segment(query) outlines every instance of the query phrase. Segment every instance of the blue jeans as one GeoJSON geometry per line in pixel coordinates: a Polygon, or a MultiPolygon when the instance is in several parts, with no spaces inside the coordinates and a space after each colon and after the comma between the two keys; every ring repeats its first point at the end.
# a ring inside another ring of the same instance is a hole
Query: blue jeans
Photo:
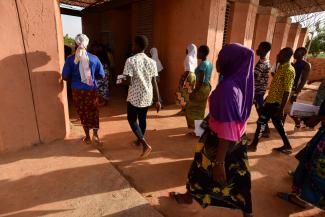
{"type": "Polygon", "coordinates": [[[130,126],[133,132],[139,140],[140,139],[144,139],[144,135],[146,131],[146,124],[148,108],[150,107],[140,108],[136,107],[132,105],[132,104],[128,102],[127,107],[127,118],[130,126]]]}

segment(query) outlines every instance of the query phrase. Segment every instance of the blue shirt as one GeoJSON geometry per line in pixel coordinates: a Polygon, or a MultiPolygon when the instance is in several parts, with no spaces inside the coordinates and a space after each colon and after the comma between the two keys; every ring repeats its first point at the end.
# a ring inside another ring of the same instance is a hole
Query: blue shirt
{"type": "Polygon", "coordinates": [[[204,77],[203,84],[205,84],[209,83],[211,78],[213,66],[212,65],[208,60],[204,60],[206,61],[202,61],[198,67],[197,67],[195,71],[196,79],[198,80],[200,77],[200,72],[204,72],[204,77]]]}
{"type": "Polygon", "coordinates": [[[96,79],[101,79],[105,77],[105,72],[102,65],[100,61],[96,56],[91,54],[87,52],[89,59],[91,74],[94,84],[93,86],[90,86],[82,82],[81,83],[81,78],[79,68],[79,63],[75,65],[74,61],[75,55],[71,55],[71,56],[67,58],[63,69],[62,76],[64,80],[70,80],[71,82],[71,87],[72,89],[83,90],[90,90],[97,89],[97,86],[96,79]]]}

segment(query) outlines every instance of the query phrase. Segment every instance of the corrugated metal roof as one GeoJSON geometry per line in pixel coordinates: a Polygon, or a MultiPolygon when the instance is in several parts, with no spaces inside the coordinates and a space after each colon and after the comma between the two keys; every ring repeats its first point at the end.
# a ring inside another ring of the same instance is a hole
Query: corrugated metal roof
{"type": "Polygon", "coordinates": [[[111,0],[60,0],[60,3],[69,5],[81,7],[85,8],[98,5],[109,1],[111,0]]]}
{"type": "Polygon", "coordinates": [[[291,16],[304,14],[316,12],[325,11],[325,0],[260,0],[260,5],[265,6],[275,7],[281,11],[283,16],[291,16]]]}

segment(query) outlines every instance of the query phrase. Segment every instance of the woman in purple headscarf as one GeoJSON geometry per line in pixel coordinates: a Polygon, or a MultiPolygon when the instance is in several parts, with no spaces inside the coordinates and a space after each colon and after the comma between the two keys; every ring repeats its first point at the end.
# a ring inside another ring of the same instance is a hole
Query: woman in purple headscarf
{"type": "Polygon", "coordinates": [[[207,119],[207,124],[206,129],[197,146],[194,160],[191,167],[188,175],[187,192],[183,194],[172,192],[169,195],[180,204],[191,204],[194,199],[204,207],[210,206],[214,206],[238,209],[242,210],[244,217],[252,217],[251,186],[251,177],[248,169],[247,146],[247,140],[245,135],[246,127],[253,103],[254,81],[253,71],[254,65],[254,52],[251,50],[238,44],[231,44],[223,47],[219,54],[217,64],[217,69],[223,77],[223,81],[218,85],[211,95],[209,101],[210,116],[207,119]]]}

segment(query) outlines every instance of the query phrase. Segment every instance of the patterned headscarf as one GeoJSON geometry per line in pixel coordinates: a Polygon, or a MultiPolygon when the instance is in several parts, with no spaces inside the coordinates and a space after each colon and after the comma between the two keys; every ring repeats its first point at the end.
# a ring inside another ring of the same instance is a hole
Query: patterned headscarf
{"type": "Polygon", "coordinates": [[[86,49],[89,43],[89,39],[86,35],[82,34],[78,34],[75,39],[75,41],[78,46],[75,55],[74,63],[77,64],[79,63],[79,68],[81,80],[81,82],[86,84],[90,86],[93,86],[94,84],[91,74],[91,72],[89,62],[89,58],[86,49]]]}

